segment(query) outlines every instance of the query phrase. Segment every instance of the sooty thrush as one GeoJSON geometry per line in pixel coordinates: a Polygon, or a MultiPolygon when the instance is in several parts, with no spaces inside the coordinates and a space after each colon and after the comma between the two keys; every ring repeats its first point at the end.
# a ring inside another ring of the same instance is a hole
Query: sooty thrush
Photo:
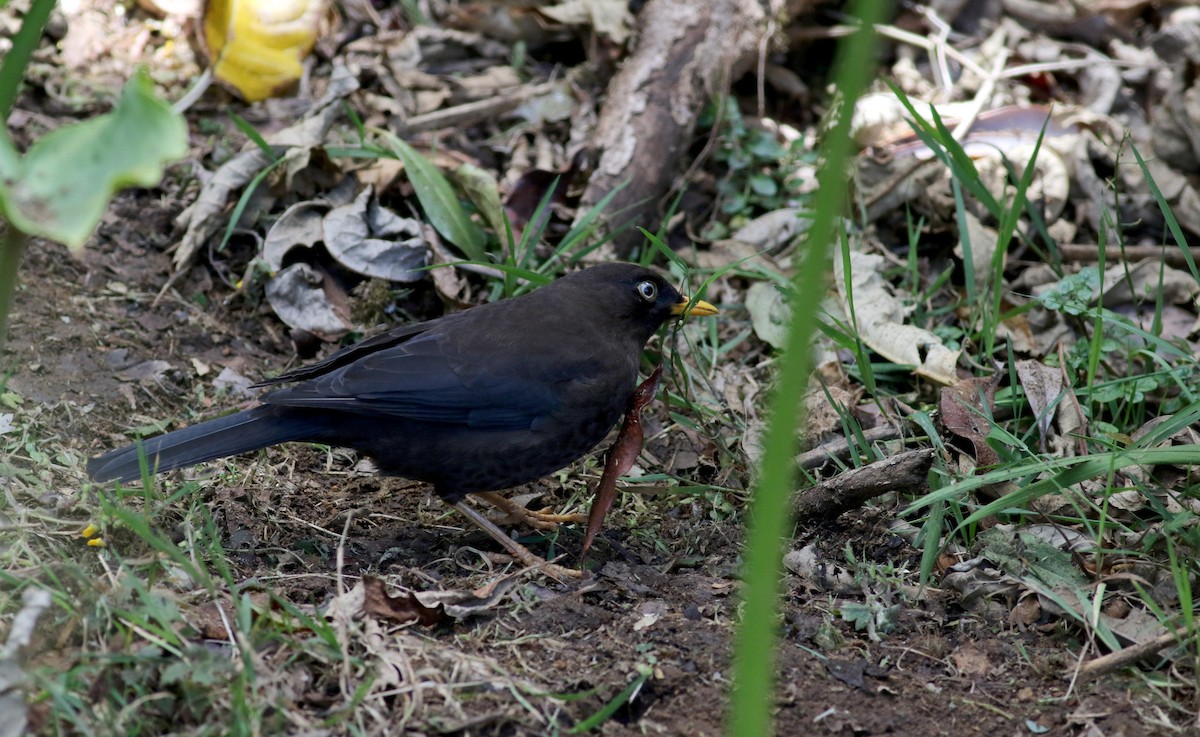
{"type": "MultiPolygon", "coordinates": [[[[264,396],[258,406],[140,442],[151,471],[158,473],[289,441],[307,441],[352,448],[373,458],[381,472],[431,483],[439,497],[456,507],[523,562],[540,561],[462,500],[466,494],[496,491],[530,482],[568,465],[598,444],[621,416],[636,385],[640,357],[646,341],[673,315],[714,315],[717,309],[703,300],[691,303],[658,274],[633,264],[605,264],[572,273],[528,294],[392,330],[336,352],[327,359],[262,382],[260,386],[291,383],[264,396]]],[[[140,477],[138,444],[90,459],[87,472],[97,481],[131,481],[140,477]]]]}

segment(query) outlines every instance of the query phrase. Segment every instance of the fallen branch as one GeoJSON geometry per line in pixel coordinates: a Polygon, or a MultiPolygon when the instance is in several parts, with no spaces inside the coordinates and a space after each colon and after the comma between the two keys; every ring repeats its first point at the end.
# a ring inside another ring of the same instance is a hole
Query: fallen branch
{"type": "Polygon", "coordinates": [[[1094,659],[1083,665],[1079,670],[1075,682],[1080,683],[1102,676],[1126,666],[1130,666],[1147,657],[1154,654],[1170,645],[1181,641],[1186,638],[1186,634],[1167,632],[1151,640],[1133,645],[1094,659]]]}
{"type": "MultiPolygon", "coordinates": [[[[607,225],[611,233],[630,223],[653,228],[660,218],[654,212],[677,172],[681,156],[686,152],[696,119],[706,104],[724,92],[730,80],[751,66],[775,24],[779,2],[761,3],[756,0],[649,0],[638,17],[639,33],[636,49],[609,85],[593,139],[598,155],[597,168],[588,181],[579,210],[581,216],[619,187],[606,212],[613,217],[607,225]]],[[[638,231],[626,228],[615,237],[617,254],[624,257],[643,239],[638,231]]]]}
{"type": "Polygon", "coordinates": [[[867,500],[895,491],[918,493],[927,488],[927,475],[934,457],[934,450],[929,448],[905,452],[844,473],[794,495],[792,501],[792,517],[799,522],[833,519],[849,510],[861,507],[867,500]]]}
{"type": "MultiPolygon", "coordinates": [[[[856,437],[853,447],[849,438],[840,437],[817,446],[800,454],[797,458],[797,464],[800,468],[809,469],[817,468],[836,458],[846,459],[859,448],[856,437]]],[[[885,424],[863,432],[863,438],[868,443],[897,439],[902,437],[902,430],[899,425],[885,424]]]]}

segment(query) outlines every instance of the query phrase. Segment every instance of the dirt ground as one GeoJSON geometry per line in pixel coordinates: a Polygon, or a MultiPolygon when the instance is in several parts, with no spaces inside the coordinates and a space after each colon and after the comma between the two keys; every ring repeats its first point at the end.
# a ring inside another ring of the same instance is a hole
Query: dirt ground
{"type": "MultiPolygon", "coordinates": [[[[599,728],[604,735],[720,735],[729,684],[730,639],[734,630],[741,521],[714,519],[706,505],[684,497],[624,495],[620,500],[592,557],[595,574],[584,586],[564,585],[530,573],[501,605],[474,617],[402,631],[417,650],[482,658],[543,694],[593,693],[576,701],[524,700],[486,689],[441,714],[427,702],[421,729],[457,734],[544,734],[575,724],[600,708],[636,677],[639,663],[652,671],[635,695],[599,728]]],[[[1081,645],[1062,623],[1024,630],[962,609],[952,594],[865,582],[860,591],[840,591],[827,580],[786,576],[779,664],[778,734],[931,735],[1141,735],[1154,733],[1154,698],[1120,676],[1072,688],[1069,679],[1081,645]],[[834,614],[840,601],[861,599],[870,592],[889,597],[899,610],[895,630],[876,642],[834,614]]],[[[155,417],[186,423],[189,411],[205,414],[237,404],[235,397],[203,397],[197,365],[213,372],[228,367],[253,380],[290,363],[294,354],[267,310],[238,299],[198,267],[179,292],[209,294],[208,305],[154,298],[170,272],[164,249],[171,207],[143,193],[123,195],[94,247],[75,258],[60,247],[38,242],[28,256],[9,345],[10,389],[40,407],[79,467],[87,456],[125,441],[124,429],[155,417]],[[166,361],[148,371],[144,361],[166,361]]],[[[229,461],[246,474],[219,473],[220,462],[190,472],[197,477],[239,581],[250,581],[300,606],[324,606],[337,591],[335,574],[350,578],[369,573],[417,589],[470,588],[497,575],[474,550],[496,546],[467,528],[418,485],[362,474],[346,455],[301,446],[229,461]]],[[[889,509],[850,514],[834,525],[796,531],[795,547],[814,542],[832,572],[849,546],[860,560],[912,572],[919,553],[886,531],[889,509]]],[[[95,491],[88,486],[56,489],[61,513],[86,519],[95,491]]],[[[582,531],[563,527],[549,550],[544,540],[535,547],[540,553],[577,551],[582,531]]],[[[567,488],[595,482],[597,467],[594,457],[569,470],[567,488]]],[[[558,478],[537,485],[552,506],[569,499],[558,478]]],[[[319,696],[309,693],[293,702],[297,709],[319,708],[319,696]]]]}

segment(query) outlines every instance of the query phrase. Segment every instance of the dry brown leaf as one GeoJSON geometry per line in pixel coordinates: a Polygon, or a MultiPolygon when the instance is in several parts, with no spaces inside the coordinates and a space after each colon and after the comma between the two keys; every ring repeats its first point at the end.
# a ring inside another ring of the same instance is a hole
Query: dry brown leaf
{"type": "Polygon", "coordinates": [[[581,548],[581,557],[585,555],[601,528],[605,516],[615,499],[617,478],[631,469],[642,449],[643,433],[641,422],[641,412],[656,394],[662,374],[662,364],[655,368],[650,376],[637,387],[630,399],[621,430],[608,455],[592,506],[589,512],[586,532],[581,548]]]}
{"type": "Polygon", "coordinates": [[[999,455],[986,442],[991,429],[995,392],[1001,376],[995,375],[991,377],[978,377],[959,381],[954,385],[942,389],[940,405],[941,423],[952,433],[969,441],[974,449],[978,466],[992,466],[999,462],[999,455]]]}
{"type": "Polygon", "coordinates": [[[782,350],[786,345],[791,317],[791,309],[783,294],[775,284],[770,282],[756,282],[746,291],[745,306],[750,315],[755,334],[760,340],[776,349],[782,350]]]}
{"type": "Polygon", "coordinates": [[[929,331],[906,323],[911,308],[904,305],[892,292],[891,285],[883,278],[884,262],[881,256],[853,251],[850,256],[852,300],[854,310],[850,309],[850,295],[846,294],[846,281],[843,276],[843,259],[834,259],[835,282],[842,300],[842,306],[847,314],[854,313],[854,322],[864,343],[870,348],[892,362],[914,366],[916,374],[945,385],[953,384],[957,379],[955,368],[961,351],[948,349],[938,337],[929,331]]]}
{"type": "Polygon", "coordinates": [[[618,44],[623,44],[628,37],[633,20],[627,0],[567,0],[559,4],[538,9],[540,13],[554,20],[567,25],[591,27],[598,34],[606,37],[618,44]]]}
{"type": "Polygon", "coordinates": [[[327,341],[335,340],[353,329],[347,297],[345,293],[327,273],[306,263],[300,262],[291,265],[276,274],[267,284],[265,290],[268,300],[277,316],[291,327],[302,329],[327,341]]]}
{"type": "MultiPolygon", "coordinates": [[[[258,146],[251,144],[247,148],[222,165],[205,183],[195,201],[179,215],[175,224],[187,230],[172,255],[176,273],[165,287],[164,291],[186,270],[212,237],[228,222],[226,212],[235,192],[251,182],[272,161],[258,146]]],[[[358,81],[350,71],[341,65],[336,65],[324,96],[302,120],[289,127],[267,137],[268,144],[288,149],[287,157],[323,144],[335,119],[342,114],[341,100],[358,88],[358,81]]]]}
{"type": "Polygon", "coordinates": [[[392,620],[402,624],[418,623],[424,626],[432,626],[443,620],[444,610],[439,606],[424,606],[411,591],[404,591],[394,597],[387,593],[385,584],[381,579],[371,576],[363,576],[362,583],[364,590],[363,609],[364,613],[392,620]]]}
{"type": "Polygon", "coordinates": [[[1009,613],[1009,624],[1021,628],[1027,628],[1033,626],[1041,617],[1042,609],[1037,596],[1031,593],[1025,593],[1009,613]]]}
{"type": "Polygon", "coordinates": [[[1059,401],[1059,396],[1063,390],[1062,370],[1034,360],[1018,360],[1015,365],[1018,377],[1030,406],[1034,413],[1039,432],[1040,448],[1045,451],[1052,433],[1053,417],[1051,407],[1059,401]]]}
{"type": "Polygon", "coordinates": [[[986,676],[990,671],[992,667],[990,660],[982,650],[971,644],[966,644],[958,649],[950,656],[955,667],[962,675],[970,677],[979,677],[986,676]]]}

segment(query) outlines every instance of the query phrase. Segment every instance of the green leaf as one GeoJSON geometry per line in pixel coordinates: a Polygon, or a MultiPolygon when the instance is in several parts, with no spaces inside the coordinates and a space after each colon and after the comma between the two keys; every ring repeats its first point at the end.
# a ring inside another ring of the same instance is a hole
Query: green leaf
{"type": "Polygon", "coordinates": [[[850,602],[842,606],[840,609],[841,616],[843,620],[854,625],[856,631],[860,632],[865,631],[874,619],[874,610],[867,604],[850,602]]]}
{"type": "Polygon", "coordinates": [[[723,213],[733,215],[741,212],[748,207],[748,200],[742,193],[736,193],[722,203],[721,209],[723,213]]]}
{"type": "Polygon", "coordinates": [[[1039,298],[1046,308],[1053,311],[1061,311],[1077,316],[1087,311],[1092,300],[1100,288],[1101,280],[1098,268],[1092,266],[1081,269],[1078,273],[1063,277],[1059,282],[1040,294],[1039,298]]]}
{"type": "Polygon", "coordinates": [[[405,142],[385,131],[380,131],[386,143],[402,162],[428,220],[440,234],[463,251],[470,260],[482,262],[486,260],[485,248],[486,237],[482,229],[469,216],[458,200],[447,177],[426,158],[405,142]]]}
{"type": "Polygon", "coordinates": [[[160,181],[165,163],[184,157],[187,151],[187,131],[183,118],[155,95],[152,82],[142,70],[127,84],[115,109],[111,113],[58,129],[39,139],[22,158],[8,140],[0,138],[0,212],[14,227],[28,234],[45,237],[76,249],[81,248],[106,209],[113,194],[128,186],[152,187],[160,181]]]}
{"type": "Polygon", "coordinates": [[[767,174],[757,173],[749,176],[749,183],[752,190],[758,195],[766,197],[774,197],[778,192],[778,185],[776,181],[767,174]]]}
{"type": "Polygon", "coordinates": [[[764,131],[754,131],[748,138],[747,149],[751,154],[761,160],[776,162],[786,156],[786,151],[777,141],[772,134],[764,131]]]}

